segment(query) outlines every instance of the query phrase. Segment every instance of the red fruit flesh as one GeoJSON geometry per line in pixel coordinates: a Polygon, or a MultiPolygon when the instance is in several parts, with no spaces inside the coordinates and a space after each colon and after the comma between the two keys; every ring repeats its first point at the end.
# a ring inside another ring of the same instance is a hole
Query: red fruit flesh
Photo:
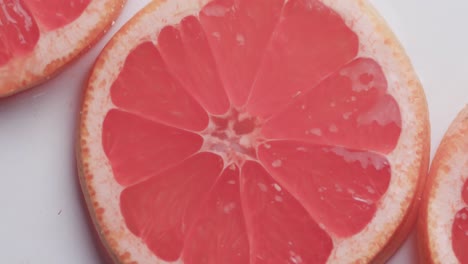
{"type": "Polygon", "coordinates": [[[21,0],[0,0],[0,66],[2,66],[9,62],[14,57],[23,55],[33,50],[40,36],[39,30],[35,20],[28,8],[21,0]]]}
{"type": "Polygon", "coordinates": [[[241,191],[250,243],[250,263],[268,264],[273,263],[325,263],[333,247],[331,238],[311,217],[300,203],[296,200],[276,182],[272,178],[263,168],[260,164],[248,160],[243,167],[241,179],[242,183],[241,191]]]}
{"type": "Polygon", "coordinates": [[[57,29],[62,27],[70,23],[80,16],[89,4],[91,0],[69,0],[65,1],[61,0],[0,0],[0,67],[6,64],[13,58],[25,55],[33,50],[39,40],[41,33],[57,29]]]}
{"type": "Polygon", "coordinates": [[[32,13],[39,23],[45,30],[49,31],[57,29],[63,27],[77,19],[84,11],[91,1],[92,0],[66,0],[68,1],[60,0],[22,0],[30,9],[32,13]]]}
{"type": "MultiPolygon", "coordinates": [[[[466,207],[457,212],[454,222],[452,226],[452,246],[455,254],[459,260],[463,264],[468,264],[468,251],[466,250],[468,243],[468,207],[466,207]]],[[[468,204],[468,181],[466,181],[463,187],[462,194],[462,198],[465,203],[468,204]]]]}

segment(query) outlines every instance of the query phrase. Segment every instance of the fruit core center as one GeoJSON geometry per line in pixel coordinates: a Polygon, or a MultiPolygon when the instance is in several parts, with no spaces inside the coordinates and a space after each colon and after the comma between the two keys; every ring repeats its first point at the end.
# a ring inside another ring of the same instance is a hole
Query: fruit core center
{"type": "Polygon", "coordinates": [[[260,142],[259,132],[260,126],[257,118],[251,116],[247,113],[234,110],[223,116],[211,116],[208,128],[201,133],[204,139],[204,146],[203,150],[213,152],[223,157],[225,164],[233,164],[242,165],[245,160],[249,160],[256,159],[256,148],[260,142]]]}

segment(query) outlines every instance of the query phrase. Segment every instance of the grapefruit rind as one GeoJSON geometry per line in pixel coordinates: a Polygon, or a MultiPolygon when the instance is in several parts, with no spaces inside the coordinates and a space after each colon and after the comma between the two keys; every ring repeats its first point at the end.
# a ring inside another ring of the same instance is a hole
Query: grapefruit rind
{"type": "MultiPolygon", "coordinates": [[[[359,56],[371,57],[380,64],[388,80],[388,91],[399,104],[402,115],[402,132],[397,146],[387,157],[392,167],[393,172],[389,189],[382,199],[374,218],[363,231],[353,236],[345,239],[333,238],[334,248],[327,263],[367,263],[373,261],[381,264],[392,254],[406,237],[412,226],[416,214],[414,208],[419,199],[426,173],[429,153],[429,124],[427,107],[424,93],[406,54],[384,21],[367,1],[331,0],[321,1],[340,14],[350,28],[359,36],[360,42],[359,56]]],[[[143,263],[166,263],[155,256],[138,237],[134,236],[127,228],[120,211],[119,196],[124,188],[115,181],[110,164],[102,148],[102,123],[108,111],[115,107],[110,97],[110,87],[118,75],[126,57],[135,46],[149,40],[156,44],[159,31],[167,24],[176,24],[186,15],[195,15],[209,0],[174,0],[170,1],[153,1],[124,26],[109,43],[98,59],[89,81],[84,97],[81,119],[78,152],[81,182],[90,213],[104,243],[116,263],[128,262],[143,263]],[[126,255],[125,261],[120,257],[126,255]]]]}
{"type": "Polygon", "coordinates": [[[6,64],[0,67],[0,97],[6,97],[24,90],[36,85],[49,79],[67,64],[93,45],[107,30],[111,25],[120,12],[127,0],[94,0],[89,4],[80,17],[67,25],[58,29],[41,33],[39,40],[33,50],[26,55],[15,57],[6,64]]]}
{"type": "Polygon", "coordinates": [[[462,188],[468,179],[468,106],[467,104],[450,126],[439,146],[432,163],[426,187],[427,191],[424,195],[421,210],[421,221],[418,222],[418,238],[420,254],[423,263],[460,263],[455,255],[452,246],[452,225],[455,219],[456,213],[467,205],[462,198],[462,188]]]}

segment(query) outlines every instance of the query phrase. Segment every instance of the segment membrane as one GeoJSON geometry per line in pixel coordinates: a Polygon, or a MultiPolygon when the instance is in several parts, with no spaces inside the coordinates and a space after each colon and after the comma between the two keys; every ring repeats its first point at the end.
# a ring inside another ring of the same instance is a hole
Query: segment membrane
{"type": "Polygon", "coordinates": [[[208,124],[208,115],[204,110],[170,74],[157,48],[150,41],[139,45],[129,54],[121,71],[118,77],[111,87],[111,95],[113,103],[120,108],[144,117],[153,120],[175,127],[183,129],[199,131],[204,129],[208,124]]]}
{"type": "Polygon", "coordinates": [[[319,86],[309,90],[295,100],[284,110],[267,121],[262,128],[262,133],[265,137],[273,139],[292,139],[320,144],[343,146],[354,149],[369,150],[387,154],[395,148],[401,132],[401,116],[399,106],[393,97],[386,93],[387,87],[387,82],[381,68],[373,59],[359,58],[348,64],[322,82],[319,86]]]}
{"type": "Polygon", "coordinates": [[[142,239],[146,244],[157,256],[166,261],[174,261],[180,258],[185,238],[193,223],[203,201],[207,199],[209,193],[218,177],[222,173],[223,161],[219,156],[209,153],[199,153],[170,169],[154,176],[148,180],[127,188],[120,195],[121,211],[127,225],[131,232],[142,239]]]}
{"type": "Polygon", "coordinates": [[[215,0],[206,5],[200,13],[200,20],[215,58],[224,87],[233,105],[239,108],[245,104],[253,83],[254,78],[256,74],[275,26],[278,22],[284,0],[260,0],[256,1],[248,0],[215,0]]]}
{"type": "Polygon", "coordinates": [[[254,83],[251,95],[247,105],[247,110],[253,115],[264,118],[271,115],[283,107],[295,97],[301,94],[305,89],[316,86],[319,82],[356,57],[358,50],[358,39],[355,33],[350,30],[339,15],[317,0],[291,0],[286,2],[281,19],[272,36],[254,83]]]}
{"type": "Polygon", "coordinates": [[[247,161],[242,168],[241,175],[241,196],[245,212],[246,222],[250,245],[250,264],[313,263],[326,263],[333,247],[332,241],[328,234],[314,221],[299,202],[281,185],[272,178],[257,162],[247,161]]]}
{"type": "Polygon", "coordinates": [[[229,110],[230,104],[227,96],[219,77],[217,67],[214,61],[208,42],[198,19],[193,16],[189,16],[184,18],[178,27],[170,26],[163,28],[158,37],[158,43],[162,56],[166,62],[169,70],[181,83],[188,92],[211,114],[220,115],[225,113],[229,110]]]}
{"type": "Polygon", "coordinates": [[[322,146],[303,142],[285,141],[271,141],[260,146],[258,152],[259,159],[269,173],[294,196],[311,215],[314,219],[325,227],[327,231],[341,237],[348,237],[362,231],[374,216],[379,200],[387,190],[391,176],[390,166],[386,158],[378,154],[337,147],[322,146]]]}
{"type": "Polygon", "coordinates": [[[215,186],[212,190],[207,201],[201,206],[200,211],[194,224],[185,241],[184,253],[182,258],[185,264],[237,264],[241,263],[245,264],[249,264],[249,246],[240,197],[239,170],[236,166],[232,165],[226,168],[215,186]]]}
{"type": "Polygon", "coordinates": [[[118,110],[110,110],[104,121],[103,126],[102,138],[104,151],[112,167],[115,179],[120,185],[127,186],[136,183],[179,163],[199,150],[203,141],[199,135],[178,129],[170,127],[118,110]]]}

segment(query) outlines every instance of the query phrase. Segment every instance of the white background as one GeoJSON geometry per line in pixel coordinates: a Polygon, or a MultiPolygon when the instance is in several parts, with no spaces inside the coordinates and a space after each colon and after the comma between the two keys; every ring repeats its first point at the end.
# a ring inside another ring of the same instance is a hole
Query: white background
{"type": "MultiPolygon", "coordinates": [[[[130,0],[111,31],[89,52],[69,67],[58,77],[41,86],[11,98],[0,100],[0,262],[8,264],[96,264],[100,263],[80,199],[74,157],[74,142],[81,89],[93,61],[106,42],[131,16],[149,0],[130,0]]],[[[432,155],[446,129],[456,114],[468,101],[468,35],[465,30],[468,23],[468,2],[459,0],[373,0],[373,2],[387,20],[405,47],[424,85],[430,110],[432,129],[432,155]]],[[[416,263],[416,257],[413,235],[389,263],[394,264],[416,263]]]]}

